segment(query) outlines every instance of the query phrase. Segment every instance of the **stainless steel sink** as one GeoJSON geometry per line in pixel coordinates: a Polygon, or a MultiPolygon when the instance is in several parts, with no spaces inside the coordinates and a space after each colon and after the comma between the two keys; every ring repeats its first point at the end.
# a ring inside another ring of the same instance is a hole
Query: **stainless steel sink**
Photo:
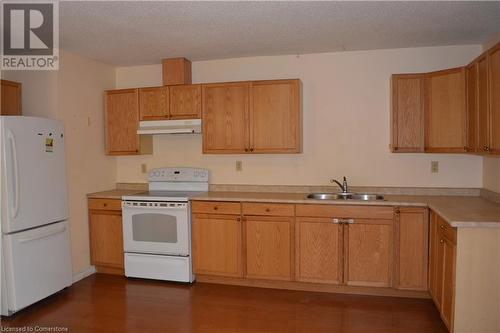
{"type": "Polygon", "coordinates": [[[308,199],[323,200],[350,200],[371,201],[384,200],[384,196],[375,194],[351,193],[312,193],[307,196],[308,199]]]}

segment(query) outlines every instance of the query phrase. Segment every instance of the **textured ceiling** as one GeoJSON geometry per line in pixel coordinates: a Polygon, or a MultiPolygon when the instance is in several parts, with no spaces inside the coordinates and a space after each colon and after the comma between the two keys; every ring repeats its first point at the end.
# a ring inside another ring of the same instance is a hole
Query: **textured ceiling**
{"type": "Polygon", "coordinates": [[[79,2],[60,2],[60,28],[61,48],[116,66],[121,66],[159,63],[162,58],[184,56],[194,61],[199,60],[262,55],[297,54],[334,51],[482,43],[500,30],[500,1],[475,1],[461,2],[439,1],[417,2],[323,2],[302,1],[288,2],[203,2],[98,1],[83,1],[79,2]]]}

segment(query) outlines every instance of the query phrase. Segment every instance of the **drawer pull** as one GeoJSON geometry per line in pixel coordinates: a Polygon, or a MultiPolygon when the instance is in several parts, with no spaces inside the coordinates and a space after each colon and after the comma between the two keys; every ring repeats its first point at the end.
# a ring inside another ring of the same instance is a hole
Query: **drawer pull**
{"type": "Polygon", "coordinates": [[[218,210],[218,207],[216,206],[213,207],[214,210],[218,210]]]}
{"type": "Polygon", "coordinates": [[[270,209],[268,208],[265,209],[266,212],[270,212],[270,209]]]}

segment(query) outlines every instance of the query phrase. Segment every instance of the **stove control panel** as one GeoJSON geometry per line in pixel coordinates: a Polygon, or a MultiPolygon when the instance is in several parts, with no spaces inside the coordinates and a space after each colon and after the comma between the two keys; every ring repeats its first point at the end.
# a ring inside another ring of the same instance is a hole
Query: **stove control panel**
{"type": "Polygon", "coordinates": [[[180,168],[164,167],[150,170],[148,178],[148,181],[153,182],[208,182],[209,178],[209,170],[201,168],[180,168]]]}

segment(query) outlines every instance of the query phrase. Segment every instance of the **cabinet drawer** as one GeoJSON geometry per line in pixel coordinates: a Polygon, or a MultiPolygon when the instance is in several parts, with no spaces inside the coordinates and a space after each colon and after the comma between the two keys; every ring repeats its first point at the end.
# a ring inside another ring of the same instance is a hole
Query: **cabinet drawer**
{"type": "Polygon", "coordinates": [[[121,200],[117,199],[89,199],[88,202],[88,208],[92,210],[117,210],[121,211],[122,207],[121,206],[121,200]]]}
{"type": "Polygon", "coordinates": [[[309,217],[327,217],[350,218],[384,219],[392,219],[394,215],[394,208],[390,206],[379,206],[341,205],[302,204],[296,206],[296,216],[309,217]]]}
{"type": "Polygon", "coordinates": [[[443,219],[439,217],[438,222],[438,232],[440,237],[444,237],[451,241],[452,243],[456,244],[457,238],[457,233],[456,228],[453,227],[443,219]]]}
{"type": "Polygon", "coordinates": [[[221,202],[199,201],[193,201],[192,204],[192,213],[203,213],[226,214],[230,214],[241,215],[241,207],[240,203],[230,202],[221,202]]]}
{"type": "Polygon", "coordinates": [[[242,203],[242,211],[243,215],[256,215],[277,216],[294,216],[294,204],[279,204],[257,203],[242,203]]]}

